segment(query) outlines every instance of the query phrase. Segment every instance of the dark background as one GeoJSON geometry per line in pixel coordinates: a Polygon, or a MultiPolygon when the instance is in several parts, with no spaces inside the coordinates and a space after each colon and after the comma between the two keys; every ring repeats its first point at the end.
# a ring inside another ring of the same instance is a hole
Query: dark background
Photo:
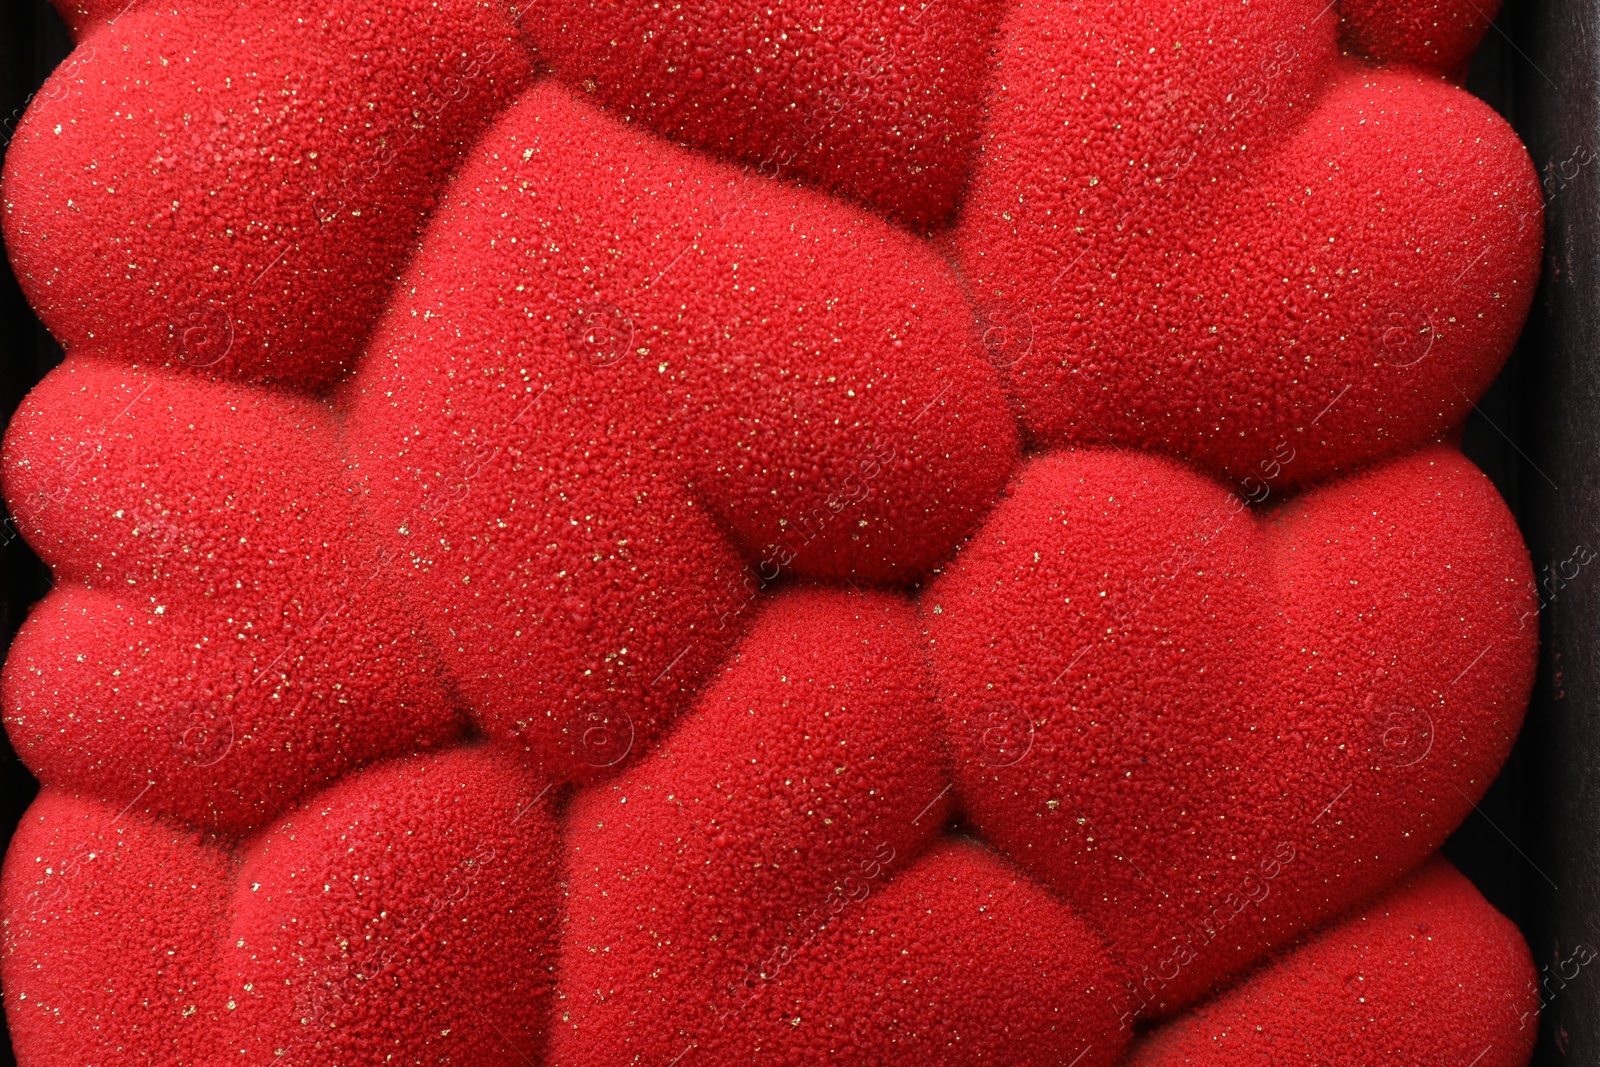
{"type": "MultiPolygon", "coordinates": [[[[1600,553],[1600,365],[1590,358],[1600,305],[1600,207],[1596,171],[1600,171],[1600,42],[1596,8],[1573,0],[1509,0],[1471,70],[1468,87],[1508,119],[1525,141],[1549,193],[1544,274],[1528,328],[1502,375],[1468,423],[1463,448],[1499,487],[1524,530],[1537,571],[1568,559],[1580,545],[1600,553]]],[[[1590,1008],[1600,997],[1600,960],[1564,981],[1556,967],[1581,945],[1600,951],[1600,867],[1588,842],[1600,821],[1600,777],[1587,774],[1600,748],[1600,732],[1592,713],[1600,680],[1600,568],[1597,561],[1548,600],[1542,620],[1541,670],[1526,728],[1500,777],[1444,850],[1494,905],[1524,928],[1543,982],[1544,1016],[1535,1065],[1600,1064],[1600,1020],[1590,1008]]],[[[0,26],[0,141],[7,140],[30,95],[71,49],[70,37],[46,0],[5,0],[0,26]]],[[[23,396],[63,355],[31,313],[8,269],[0,264],[0,422],[7,422],[23,396]]],[[[0,647],[7,646],[27,612],[49,587],[48,573],[8,523],[0,527],[0,647]]],[[[0,732],[0,852],[38,788],[0,732]]],[[[0,1026],[0,1067],[15,1063],[0,1026]]]]}

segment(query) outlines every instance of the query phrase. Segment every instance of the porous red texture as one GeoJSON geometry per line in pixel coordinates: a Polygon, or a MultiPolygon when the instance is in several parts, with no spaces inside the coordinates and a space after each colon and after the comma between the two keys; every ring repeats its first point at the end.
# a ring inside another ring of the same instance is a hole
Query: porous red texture
{"type": "Polygon", "coordinates": [[[1018,5],[1002,27],[999,87],[956,240],[989,341],[1031,436],[1041,445],[1102,442],[1158,448],[1242,478],[1283,441],[1301,456],[1286,480],[1301,483],[1426,442],[1466,416],[1512,346],[1531,300],[1541,249],[1542,210],[1534,172],[1514,133],[1487,106],[1429,75],[1339,61],[1332,17],[1318,19],[1318,0],[1289,0],[1266,7],[1189,2],[1163,6],[1161,15],[1111,0],[1074,6],[1033,0],[1018,5]]]}
{"type": "Polygon", "coordinates": [[[1528,1061],[1537,1032],[1538,995],[1532,961],[1518,930],[1494,910],[1446,860],[1435,859],[1375,901],[1276,960],[1215,1001],[1154,1031],[1135,1046],[1127,1067],[1260,1067],[1290,1063],[1470,1063],[1487,1067],[1519,1067],[1528,1061]]]}
{"type": "Polygon", "coordinates": [[[32,112],[6,153],[5,237],[19,281],[43,321],[69,350],[146,363],[187,365],[218,374],[316,387],[334,379],[353,362],[417,231],[457,156],[526,76],[529,61],[499,5],[465,0],[378,6],[355,0],[276,4],[197,0],[140,5],[93,34],[92,55],[64,65],[44,87],[50,104],[32,112]]]}
{"type": "Polygon", "coordinates": [[[343,485],[334,426],[325,408],[312,402],[92,360],[72,360],[56,370],[32,393],[11,424],[3,474],[7,498],[59,583],[29,615],[4,666],[3,691],[11,743],[45,786],[97,797],[117,810],[137,800],[200,826],[246,833],[302,794],[369,760],[439,745],[461,736],[463,723],[450,704],[434,659],[414,634],[415,622],[394,595],[393,568],[370,544],[352,492],[343,485]]]}
{"type": "MultiPolygon", "coordinates": [[[[3,485],[57,584],[18,637],[3,679],[6,728],[45,787],[5,864],[2,981],[25,1064],[1113,1064],[1141,1029],[1264,964],[1307,1017],[1340,989],[1294,969],[1320,927],[1424,861],[1498,769],[1520,720],[1538,629],[1516,528],[1487,481],[1433,441],[1490,381],[1526,307],[1540,227],[1532,173],[1517,143],[1437,74],[1340,56],[1359,31],[1443,71],[1465,46],[1432,38],[1404,51],[1404,25],[1445,16],[1425,0],[1389,12],[1188,0],[1176,6],[1000,6],[986,0],[801,9],[148,1],[74,8],[83,35],[19,128],[5,178],[6,234],[25,286],[69,352],[9,429],[3,485]]],[[[1371,1034],[1421,1049],[1431,1023],[1396,1007],[1371,1034]]],[[[1396,899],[1451,923],[1465,907],[1448,887],[1396,899]]],[[[1427,982],[1475,979],[1467,953],[1442,954],[1427,982]]]]}
{"type": "Polygon", "coordinates": [[[222,960],[231,859],[226,847],[176,823],[45,788],[27,812],[7,852],[0,902],[5,914],[4,972],[7,1024],[20,1063],[46,1065],[116,1062],[188,1064],[229,1062],[222,960]]]}
{"type": "Polygon", "coordinates": [[[521,25],[565,82],[670,138],[739,159],[769,178],[798,176],[916,226],[943,222],[952,212],[965,183],[967,158],[978,133],[987,83],[991,37],[1004,6],[996,0],[872,0],[814,0],[776,6],[757,0],[704,0],[672,5],[596,5],[580,0],[530,4],[521,25]]]}
{"type": "Polygon", "coordinates": [[[796,949],[791,974],[775,978],[764,997],[750,1005],[744,1034],[724,1045],[707,1045],[708,1062],[768,1062],[797,1067],[826,1058],[858,1063],[950,1063],[1034,1067],[1076,1062],[1081,1067],[1112,1065],[1123,1044],[1103,995],[1112,977],[1098,938],[1062,904],[977,845],[948,840],[937,845],[854,914],[842,915],[836,932],[796,949]]]}
{"type": "Polygon", "coordinates": [[[1409,63],[1441,72],[1459,81],[1464,79],[1474,51],[1501,8],[1498,0],[1486,0],[1482,4],[1469,0],[1436,0],[1430,3],[1411,0],[1339,0],[1344,41],[1358,53],[1387,63],[1409,63]]]}
{"type": "Polygon", "coordinates": [[[554,979],[555,938],[558,919],[557,844],[547,791],[508,759],[478,750],[458,750],[372,770],[337,785],[248,844],[234,880],[223,969],[238,1048],[229,1062],[250,1064],[427,1062],[507,1065],[526,1062],[527,1050],[539,1047],[554,979]]]}
{"type": "MultiPolygon", "coordinates": [[[[809,1063],[820,1057],[862,1062],[959,1052],[962,1063],[1050,1063],[1072,1058],[1108,1027],[1111,969],[1097,938],[1062,905],[978,847],[934,844],[947,820],[946,784],[914,611],[897,597],[805,590],[784,595],[764,612],[731,665],[654,759],[578,800],[568,818],[572,928],[565,947],[562,1017],[552,1058],[561,1063],[666,1062],[690,1045],[716,1061],[809,1063]],[[866,974],[883,994],[869,998],[853,977],[866,974]],[[1005,1020],[1005,1028],[968,1025],[983,1015],[1005,1020]],[[986,974],[961,973],[972,958],[985,959],[986,974]]],[[[1112,1063],[1118,1046],[1102,1041],[1093,1063],[1112,1063]]]]}
{"type": "MultiPolygon", "coordinates": [[[[456,182],[355,384],[350,433],[379,493],[375,507],[394,530],[417,494],[454,488],[457,467],[474,472],[460,503],[437,520],[459,544],[483,507],[498,515],[501,472],[521,452],[580,484],[610,478],[635,452],[650,448],[649,469],[675,474],[760,563],[764,582],[787,573],[884,581],[915,579],[968,531],[1002,485],[1017,455],[1013,425],[992,371],[973,339],[963,300],[948,267],[929,249],[874,217],[801,190],[772,185],[625,130],[555,85],[534,88],[490,131],[456,182]],[[401,467],[445,480],[436,488],[398,488],[401,467]]],[[[723,617],[738,599],[701,580],[701,619],[723,617]]]]}
{"type": "Polygon", "coordinates": [[[1499,767],[1519,727],[1535,661],[1523,614],[1534,609],[1531,574],[1514,524],[1488,481],[1455,452],[1439,448],[1307,494],[1260,519],[1215,485],[1165,459],[1130,452],[1062,452],[1031,462],[986,527],[922,599],[931,653],[954,754],[956,790],[976,829],[1070,900],[1105,932],[1125,965],[1129,1013],[1144,1017],[1188,1002],[1293,933],[1365,897],[1423,858],[1452,831],[1499,767]]]}

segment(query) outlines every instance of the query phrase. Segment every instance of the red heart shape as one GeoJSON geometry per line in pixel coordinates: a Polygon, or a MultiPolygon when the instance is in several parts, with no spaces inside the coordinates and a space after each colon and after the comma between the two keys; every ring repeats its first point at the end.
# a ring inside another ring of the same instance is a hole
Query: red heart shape
{"type": "Polygon", "coordinates": [[[1373,893],[1438,847],[1488,786],[1514,740],[1533,679],[1532,572],[1514,524],[1489,482],[1455,452],[1437,448],[1293,499],[1259,520],[1240,499],[1170,461],[1126,452],[1065,452],[1032,461],[984,529],[923,598],[923,614],[954,754],[957,794],[975,829],[1073,903],[1111,941],[1128,982],[1118,1009],[1137,1019],[1183,1006],[1304,929],[1373,893]]]}

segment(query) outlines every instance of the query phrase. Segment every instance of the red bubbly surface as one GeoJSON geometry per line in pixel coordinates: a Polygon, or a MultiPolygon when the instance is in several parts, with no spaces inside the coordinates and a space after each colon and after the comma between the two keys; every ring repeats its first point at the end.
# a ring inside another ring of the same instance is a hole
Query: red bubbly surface
{"type": "Polygon", "coordinates": [[[43,787],[5,859],[0,985],[22,1064],[344,1065],[1118,1064],[1415,1061],[1521,1067],[1538,1010],[1518,935],[1433,853],[1488,787],[1517,734],[1534,671],[1538,606],[1522,538],[1492,486],[1447,441],[1502,365],[1536,285],[1543,226],[1535,171],[1507,125],[1454,85],[1493,12],[1440,0],[1123,3],[687,3],[61,0],[79,45],[19,121],[3,179],[5,241],[27,295],[69,355],[27,399],[6,434],[2,482],[18,528],[53,571],[54,587],[22,626],[0,679],[7,733],[43,787]]]}
{"type": "Polygon", "coordinates": [[[1537,1032],[1539,997],[1533,963],[1519,931],[1499,913],[1445,860],[1436,858],[1382,895],[1266,964],[1246,981],[1202,1007],[1150,1032],[1130,1053],[1127,1067],[1263,1067],[1287,1063],[1474,1063],[1489,1067],[1520,1067],[1528,1061],[1537,1032]]]}

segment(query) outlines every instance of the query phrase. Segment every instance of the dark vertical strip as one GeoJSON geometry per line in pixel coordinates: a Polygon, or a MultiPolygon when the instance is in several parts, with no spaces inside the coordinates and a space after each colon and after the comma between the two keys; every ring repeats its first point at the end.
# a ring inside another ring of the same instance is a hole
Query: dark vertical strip
{"type": "Polygon", "coordinates": [[[1600,873],[1594,844],[1600,835],[1600,616],[1600,292],[1600,8],[1577,0],[1532,0],[1510,12],[1511,37],[1521,49],[1515,69],[1516,122],[1544,182],[1547,210],[1546,248],[1542,282],[1523,346],[1538,357],[1529,361],[1525,529],[1534,555],[1543,606],[1541,676],[1523,745],[1537,774],[1528,774],[1528,857],[1541,873],[1526,881],[1528,902],[1526,928],[1540,974],[1542,1040],[1536,1062],[1543,1065],[1600,1063],[1600,873]]]}

